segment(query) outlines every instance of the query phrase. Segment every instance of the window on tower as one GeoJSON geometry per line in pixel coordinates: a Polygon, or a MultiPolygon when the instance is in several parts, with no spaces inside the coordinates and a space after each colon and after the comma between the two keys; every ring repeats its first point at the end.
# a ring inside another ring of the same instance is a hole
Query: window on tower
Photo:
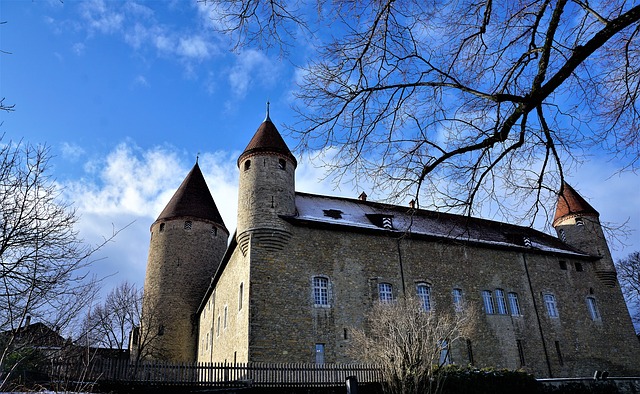
{"type": "Polygon", "coordinates": [[[191,230],[192,228],[192,221],[185,221],[184,224],[184,229],[187,230],[191,230]]]}
{"type": "Polygon", "coordinates": [[[251,165],[251,160],[246,160],[244,164],[244,170],[246,171],[250,169],[251,165]]]}
{"type": "Polygon", "coordinates": [[[279,159],[279,164],[278,162],[279,168],[279,169],[284,170],[286,169],[286,161],[283,159],[279,159]]]}

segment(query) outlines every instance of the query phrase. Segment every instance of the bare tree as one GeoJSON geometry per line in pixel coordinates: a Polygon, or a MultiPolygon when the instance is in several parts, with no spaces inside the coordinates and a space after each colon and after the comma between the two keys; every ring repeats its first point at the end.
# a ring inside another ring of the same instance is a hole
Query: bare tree
{"type": "Polygon", "coordinates": [[[103,304],[95,305],[88,310],[84,323],[84,330],[83,340],[88,346],[124,350],[128,349],[129,343],[129,338],[135,327],[139,326],[141,309],[142,291],[137,289],[135,285],[125,281],[119,285],[108,293],[103,304]]]}
{"type": "MultiPolygon", "coordinates": [[[[83,244],[74,228],[77,218],[75,211],[67,204],[61,201],[55,184],[48,174],[49,151],[47,147],[8,142],[0,145],[0,332],[2,336],[2,346],[0,350],[0,371],[6,370],[4,365],[8,355],[24,345],[14,340],[28,320],[42,322],[55,331],[63,329],[77,316],[86,305],[85,300],[92,298],[97,288],[94,278],[90,277],[87,270],[91,256],[101,245],[94,247],[83,244]]],[[[0,389],[10,376],[10,371],[0,378],[0,389]]]]}
{"type": "Polygon", "coordinates": [[[442,389],[442,380],[441,367],[450,361],[449,353],[451,346],[455,346],[458,340],[468,334],[472,328],[473,312],[470,308],[461,308],[456,312],[448,313],[425,311],[420,301],[414,298],[408,297],[392,303],[376,303],[368,315],[366,329],[352,329],[352,342],[349,350],[353,358],[378,365],[381,369],[383,375],[385,392],[402,394],[437,393],[442,389]]]}
{"type": "Polygon", "coordinates": [[[619,0],[596,3],[582,0],[484,1],[392,0],[361,2],[222,0],[204,0],[212,6],[216,26],[247,46],[263,40],[288,39],[293,46],[292,34],[314,34],[313,39],[304,39],[305,48],[316,44],[314,56],[302,70],[296,110],[301,120],[292,129],[301,139],[301,149],[311,152],[325,151],[330,174],[341,180],[344,176],[375,181],[376,187],[388,189],[392,198],[421,197],[435,207],[467,212],[489,207],[507,218],[514,213],[504,206],[505,197],[518,207],[519,218],[535,218],[559,192],[565,172],[596,148],[620,160],[622,168],[637,169],[640,157],[640,109],[637,102],[640,91],[640,4],[619,0]],[[311,28],[295,30],[302,25],[311,28]]]}
{"type": "Polygon", "coordinates": [[[640,332],[640,252],[633,252],[625,259],[617,261],[616,267],[620,284],[636,329],[640,332]]]}

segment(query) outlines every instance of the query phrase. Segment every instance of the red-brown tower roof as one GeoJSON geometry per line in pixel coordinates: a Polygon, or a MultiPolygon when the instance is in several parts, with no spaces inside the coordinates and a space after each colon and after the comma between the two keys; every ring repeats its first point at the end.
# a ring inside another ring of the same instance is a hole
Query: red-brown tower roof
{"type": "Polygon", "coordinates": [[[570,215],[583,215],[599,217],[599,213],[567,183],[563,181],[563,185],[560,193],[558,196],[556,211],[553,222],[554,226],[558,220],[570,215]]]}
{"type": "Polygon", "coordinates": [[[270,119],[267,112],[267,117],[261,124],[245,149],[238,159],[238,166],[244,157],[257,153],[274,153],[282,155],[288,158],[293,162],[294,166],[297,166],[297,161],[291,152],[275,126],[270,119]]]}
{"type": "Polygon", "coordinates": [[[159,216],[156,221],[182,217],[190,217],[207,220],[220,225],[226,229],[223,221],[197,162],[183,181],[159,216]]]}

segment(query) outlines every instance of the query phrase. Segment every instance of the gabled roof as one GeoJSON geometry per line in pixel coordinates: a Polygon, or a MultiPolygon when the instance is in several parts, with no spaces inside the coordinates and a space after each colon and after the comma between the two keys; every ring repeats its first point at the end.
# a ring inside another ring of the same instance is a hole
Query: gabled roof
{"type": "Polygon", "coordinates": [[[262,123],[245,149],[238,159],[238,167],[241,161],[245,156],[257,153],[277,153],[288,157],[297,167],[297,161],[291,152],[277,129],[268,116],[262,123]]]}
{"type": "Polygon", "coordinates": [[[207,185],[197,162],[183,181],[159,216],[156,221],[184,217],[189,217],[206,220],[210,221],[219,225],[226,229],[225,225],[207,185]]]}
{"type": "Polygon", "coordinates": [[[581,196],[568,183],[564,182],[560,193],[558,197],[556,212],[554,217],[553,224],[555,226],[557,221],[567,216],[574,215],[583,215],[599,217],[599,213],[581,196]]]}
{"type": "Polygon", "coordinates": [[[392,235],[426,238],[447,242],[470,243],[485,247],[515,249],[532,252],[570,255],[582,258],[591,258],[588,254],[567,245],[558,238],[531,228],[461,215],[452,214],[359,200],[296,192],[296,206],[298,215],[283,218],[295,225],[330,228],[340,231],[361,232],[385,232],[392,235]]]}

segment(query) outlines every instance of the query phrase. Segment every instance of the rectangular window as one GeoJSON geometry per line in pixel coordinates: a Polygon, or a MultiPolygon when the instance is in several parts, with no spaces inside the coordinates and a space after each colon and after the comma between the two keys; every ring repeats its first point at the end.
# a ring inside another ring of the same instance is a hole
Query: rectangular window
{"type": "Polygon", "coordinates": [[[507,314],[507,309],[504,292],[502,289],[496,289],[495,292],[496,301],[497,305],[497,310],[498,314],[507,314]]]}
{"type": "Polygon", "coordinates": [[[393,298],[392,285],[388,283],[381,283],[378,285],[379,297],[379,301],[382,302],[392,302],[393,298]]]}
{"type": "Polygon", "coordinates": [[[509,308],[510,306],[511,315],[516,316],[522,315],[521,314],[521,312],[517,293],[513,292],[509,292],[508,294],[509,308]]]}
{"type": "Polygon", "coordinates": [[[223,326],[225,330],[227,328],[227,324],[228,318],[227,320],[228,314],[228,309],[226,305],[225,304],[224,311],[224,315],[223,326]]]}
{"type": "Polygon", "coordinates": [[[319,277],[317,276],[313,278],[313,290],[314,304],[317,306],[328,306],[329,304],[328,290],[329,284],[329,280],[324,277],[319,277]]]}
{"type": "Polygon", "coordinates": [[[220,335],[221,323],[221,319],[220,315],[218,315],[217,320],[217,331],[216,336],[219,336],[220,335]]]}
{"type": "Polygon", "coordinates": [[[238,304],[238,310],[241,310],[243,305],[243,283],[240,283],[239,287],[238,304]]]}
{"type": "Polygon", "coordinates": [[[324,364],[325,356],[325,345],[322,343],[316,343],[315,346],[315,363],[318,364],[324,364]]]}
{"type": "Polygon", "coordinates": [[[487,314],[493,314],[495,313],[495,309],[492,296],[491,291],[486,290],[482,292],[482,294],[483,302],[486,315],[487,314]]]}
{"type": "Polygon", "coordinates": [[[520,368],[521,367],[526,365],[526,363],[523,344],[521,340],[517,340],[517,347],[520,364],[520,368]]]}
{"type": "Polygon", "coordinates": [[[551,294],[544,294],[543,298],[544,300],[545,306],[549,317],[554,318],[558,318],[559,316],[556,301],[555,296],[551,294]]]}
{"type": "Polygon", "coordinates": [[[600,320],[600,315],[597,306],[596,299],[593,297],[587,297],[587,304],[589,312],[590,317],[592,321],[600,320]]]}
{"type": "Polygon", "coordinates": [[[447,365],[451,364],[451,362],[449,344],[447,340],[443,340],[441,341],[440,342],[440,352],[439,365],[447,365]]]}
{"type": "Polygon", "coordinates": [[[466,341],[466,345],[469,362],[470,365],[475,365],[474,360],[472,347],[472,343],[470,339],[467,339],[466,341]]]}
{"type": "Polygon", "coordinates": [[[463,308],[463,299],[462,290],[458,288],[454,288],[452,291],[452,299],[455,311],[461,311],[463,308]]]}
{"type": "Polygon", "coordinates": [[[560,343],[559,341],[555,341],[555,346],[559,364],[561,366],[564,366],[562,353],[560,347],[560,343]]]}
{"type": "Polygon", "coordinates": [[[427,284],[421,283],[417,285],[416,290],[418,298],[422,307],[424,311],[430,311],[431,309],[430,291],[430,287],[427,284]]]}
{"type": "Polygon", "coordinates": [[[577,272],[583,272],[583,267],[581,263],[577,262],[575,262],[575,268],[577,272]]]}

